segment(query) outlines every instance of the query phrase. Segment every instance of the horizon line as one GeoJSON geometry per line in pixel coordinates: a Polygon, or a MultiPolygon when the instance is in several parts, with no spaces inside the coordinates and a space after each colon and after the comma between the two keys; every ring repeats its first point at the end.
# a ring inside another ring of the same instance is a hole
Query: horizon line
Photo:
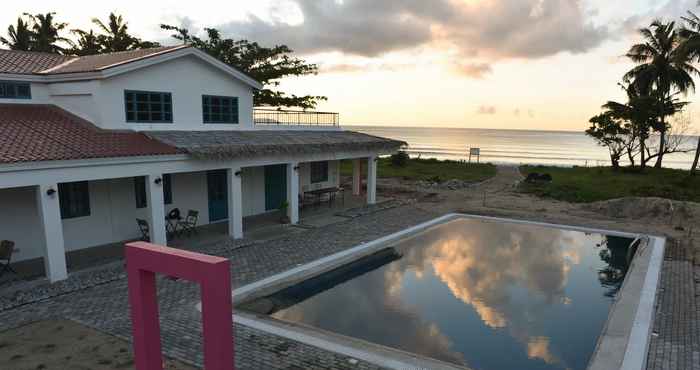
{"type": "Polygon", "coordinates": [[[585,129],[578,130],[556,129],[550,129],[534,128],[530,129],[518,128],[498,128],[476,127],[467,127],[445,126],[425,126],[403,125],[369,124],[348,123],[344,123],[339,126],[362,126],[367,127],[390,128],[416,128],[431,129],[435,128],[446,129],[464,129],[487,130],[494,130],[517,131],[535,131],[548,132],[585,133],[585,129]]]}

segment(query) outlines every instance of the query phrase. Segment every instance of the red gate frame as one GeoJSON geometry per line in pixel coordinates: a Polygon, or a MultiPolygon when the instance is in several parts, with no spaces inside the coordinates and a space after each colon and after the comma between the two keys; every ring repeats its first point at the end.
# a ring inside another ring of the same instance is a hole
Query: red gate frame
{"type": "Polygon", "coordinates": [[[163,370],[158,306],[155,274],[159,273],[200,283],[204,350],[204,368],[208,370],[234,370],[234,359],[232,325],[232,305],[230,271],[230,263],[228,259],[191,252],[143,242],[126,243],[125,251],[128,277],[129,299],[131,311],[135,365],[137,370],[163,370]]]}

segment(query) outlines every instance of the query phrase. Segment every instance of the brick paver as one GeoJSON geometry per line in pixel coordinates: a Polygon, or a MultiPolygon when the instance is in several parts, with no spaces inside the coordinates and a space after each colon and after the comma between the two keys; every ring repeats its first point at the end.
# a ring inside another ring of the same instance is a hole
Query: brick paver
{"type": "Polygon", "coordinates": [[[699,309],[700,297],[696,287],[700,286],[697,282],[700,277],[700,267],[694,267],[688,246],[674,240],[668,240],[657,296],[657,304],[653,332],[650,343],[647,365],[647,369],[654,370],[700,370],[700,313],[699,309]]]}
{"type": "MultiPolygon", "coordinates": [[[[410,206],[404,206],[358,217],[354,219],[263,243],[241,245],[232,241],[205,248],[204,252],[230,258],[232,265],[232,280],[234,287],[244,285],[290,268],[377,238],[433,218],[439,215],[410,206]]],[[[671,240],[668,244],[662,270],[653,332],[648,359],[648,370],[700,370],[700,267],[694,266],[688,248],[671,240]]],[[[67,318],[126,339],[131,337],[126,280],[121,278],[111,282],[0,312],[0,331],[29,322],[49,318],[67,318]]],[[[346,357],[234,323],[236,362],[237,369],[379,369],[375,366],[361,361],[356,362],[346,357]]],[[[201,328],[200,314],[194,307],[199,297],[198,286],[189,282],[158,279],[158,287],[164,352],[169,355],[191,364],[202,367],[201,328]]]]}
{"type": "MultiPolygon", "coordinates": [[[[234,287],[243,285],[348,248],[363,242],[369,241],[433,218],[438,215],[411,207],[400,207],[370,214],[344,222],[263,243],[257,243],[242,247],[230,243],[216,248],[207,248],[207,252],[229,258],[232,264],[232,281],[234,287]]],[[[125,279],[119,279],[114,281],[76,292],[29,304],[0,312],[0,331],[38,320],[54,318],[68,318],[105,332],[127,339],[131,339],[131,330],[127,294],[127,283],[125,279]]],[[[234,324],[236,368],[244,370],[277,369],[353,369],[367,370],[380,368],[370,364],[240,325],[234,324]]],[[[195,306],[199,299],[198,285],[188,282],[159,278],[158,283],[158,294],[161,316],[161,332],[164,352],[168,355],[193,365],[202,366],[201,317],[195,306]]]]}

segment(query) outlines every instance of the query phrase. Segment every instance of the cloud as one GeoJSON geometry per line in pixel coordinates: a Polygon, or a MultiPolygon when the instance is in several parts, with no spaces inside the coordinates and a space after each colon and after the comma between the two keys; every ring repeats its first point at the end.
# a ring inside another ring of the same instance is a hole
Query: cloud
{"type": "Polygon", "coordinates": [[[455,63],[455,68],[457,72],[466,76],[479,79],[492,72],[492,68],[490,64],[486,63],[455,63]]]}
{"type": "Polygon", "coordinates": [[[392,64],[388,63],[374,64],[368,64],[337,63],[339,64],[321,64],[318,70],[322,73],[354,73],[359,72],[382,71],[394,72],[415,67],[414,65],[406,64],[392,64]]]}
{"type": "MultiPolygon", "coordinates": [[[[607,27],[594,25],[579,0],[498,0],[475,2],[465,2],[454,0],[387,0],[383,1],[365,0],[323,1],[311,0],[294,0],[303,21],[293,24],[267,20],[251,15],[244,21],[236,21],[218,26],[224,33],[252,39],[267,44],[284,43],[302,53],[315,53],[333,51],[368,57],[375,57],[389,52],[414,48],[438,42],[456,48],[458,55],[493,59],[510,58],[539,58],[563,52],[581,53],[597,46],[610,36],[607,27]]],[[[486,67],[482,65],[480,70],[485,71],[486,67]]]]}
{"type": "Polygon", "coordinates": [[[486,115],[492,115],[496,114],[497,110],[495,106],[480,105],[477,110],[477,114],[486,115]]]}
{"type": "Polygon", "coordinates": [[[527,346],[527,352],[529,358],[538,358],[542,360],[548,364],[552,364],[558,362],[556,358],[551,352],[549,346],[549,338],[545,337],[533,337],[528,341],[527,346]]]}

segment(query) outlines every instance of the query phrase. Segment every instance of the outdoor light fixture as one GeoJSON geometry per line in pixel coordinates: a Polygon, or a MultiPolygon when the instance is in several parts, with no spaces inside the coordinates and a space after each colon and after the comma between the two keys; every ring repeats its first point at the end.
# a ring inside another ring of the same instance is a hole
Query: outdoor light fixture
{"type": "Polygon", "coordinates": [[[379,157],[375,157],[374,160],[374,162],[377,162],[379,159],[379,157]]]}
{"type": "Polygon", "coordinates": [[[241,175],[241,171],[237,171],[233,174],[235,174],[235,176],[240,176],[241,175]]]}
{"type": "Polygon", "coordinates": [[[294,166],[293,169],[296,171],[298,171],[300,167],[297,165],[298,166],[294,166]]]}
{"type": "Polygon", "coordinates": [[[162,179],[161,177],[157,177],[156,179],[155,177],[154,183],[158,185],[160,185],[162,183],[162,179]]]}
{"type": "Polygon", "coordinates": [[[49,196],[53,196],[56,192],[56,190],[52,188],[48,188],[50,189],[47,189],[46,194],[49,196]]]}

